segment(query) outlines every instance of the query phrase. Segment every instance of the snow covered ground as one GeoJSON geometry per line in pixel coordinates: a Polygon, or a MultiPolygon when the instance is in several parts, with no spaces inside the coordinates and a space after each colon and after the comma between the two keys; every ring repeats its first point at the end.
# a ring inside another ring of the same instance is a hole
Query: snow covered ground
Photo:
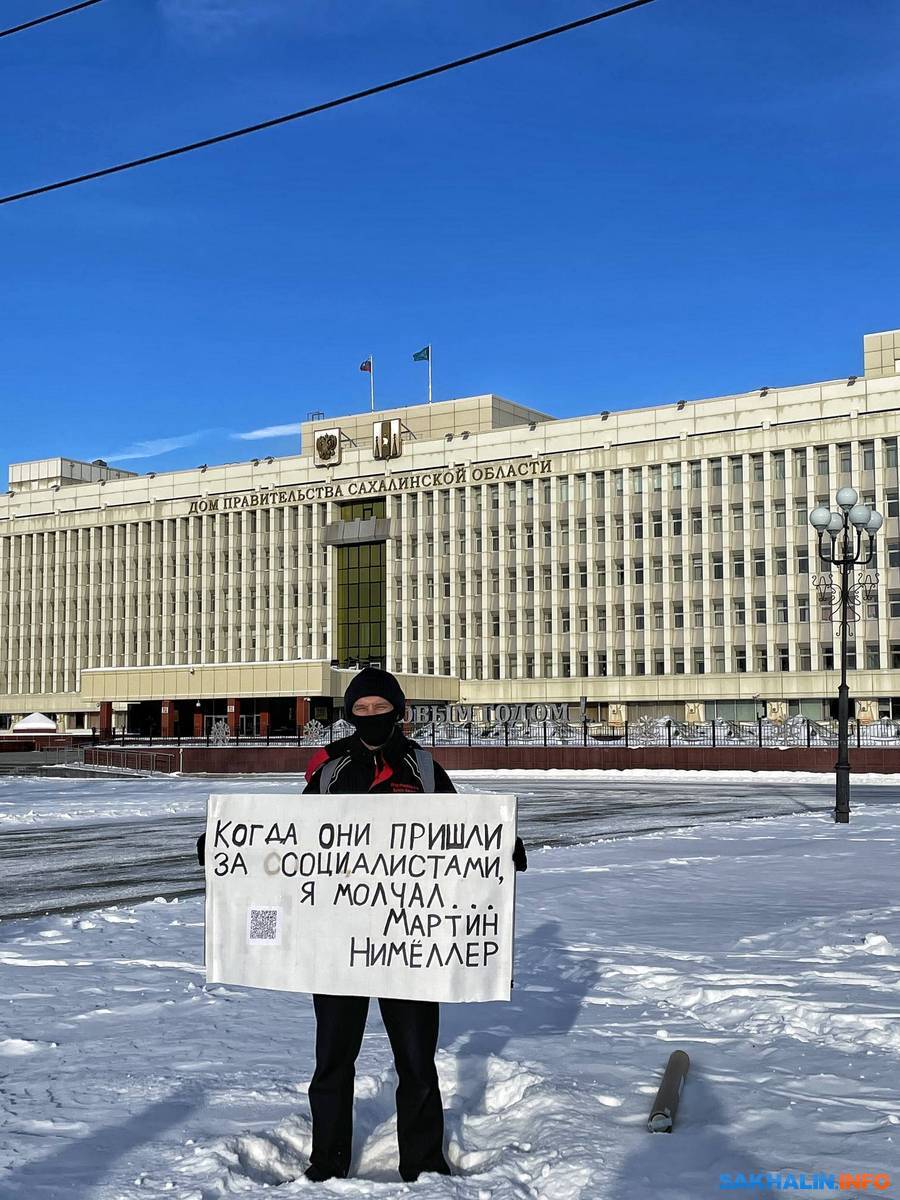
{"type": "MultiPolygon", "coordinates": [[[[900,843],[895,783],[871,779],[855,789],[852,825],[834,826],[828,807],[830,780],[755,776],[731,781],[741,795],[730,814],[698,776],[647,780],[617,773],[621,786],[605,840],[532,849],[528,874],[520,878],[516,986],[512,1003],[444,1007],[439,1061],[453,1178],[425,1177],[414,1186],[397,1179],[390,1053],[375,1007],[358,1065],[355,1178],[318,1186],[299,1180],[310,1147],[306,1087],[312,1065],[313,1021],[309,998],[203,984],[201,897],[131,903],[4,921],[0,929],[0,1193],[4,1200],[122,1200],[171,1195],[186,1200],[269,1196],[410,1196],[472,1200],[689,1200],[720,1194],[719,1173],[885,1171],[893,1176],[885,1195],[900,1197],[900,843]],[[674,1135],[650,1135],[645,1120],[667,1056],[680,1046],[693,1060],[674,1135]],[[660,810],[660,787],[691,826],[641,818],[641,802],[660,810]]],[[[112,877],[118,872],[113,830],[126,847],[139,815],[191,842],[208,781],[42,781],[0,788],[3,838],[49,836],[30,866],[37,887],[56,870],[74,826],[94,823],[112,877]]],[[[594,835],[598,780],[581,773],[557,782],[585,810],[580,829],[594,835]]],[[[560,815],[559,829],[534,817],[532,844],[577,841],[575,825],[560,815]]],[[[548,809],[556,785],[522,780],[536,795],[531,812],[548,809]]],[[[0,875],[0,894],[29,887],[21,865],[0,875]]],[[[510,774],[497,771],[493,786],[511,791],[510,774]]],[[[491,779],[456,776],[480,791],[491,779]]],[[[283,777],[264,786],[287,791],[283,777]]]]}

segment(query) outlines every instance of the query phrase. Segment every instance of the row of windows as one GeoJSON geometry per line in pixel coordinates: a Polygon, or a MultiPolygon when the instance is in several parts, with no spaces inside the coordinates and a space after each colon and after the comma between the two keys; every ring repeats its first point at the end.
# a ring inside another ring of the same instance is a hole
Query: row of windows
{"type": "MultiPolygon", "coordinates": [[[[523,655],[524,678],[534,678],[538,666],[543,677],[588,677],[592,668],[595,676],[608,676],[684,674],[689,670],[697,674],[757,671],[812,671],[813,649],[809,644],[800,644],[793,655],[787,646],[778,646],[771,656],[767,647],[735,648],[729,664],[723,651],[714,651],[708,662],[704,650],[696,649],[687,658],[683,650],[672,651],[668,664],[663,650],[653,651],[649,658],[641,651],[635,651],[629,659],[624,651],[610,656],[605,652],[597,652],[592,663],[588,653],[561,655],[555,668],[552,654],[523,655]]],[[[504,678],[515,679],[518,675],[518,655],[473,656],[473,678],[501,679],[501,661],[504,665],[504,678]]],[[[416,674],[421,667],[427,674],[434,674],[437,667],[440,674],[451,675],[451,659],[448,655],[438,659],[413,657],[409,659],[408,670],[416,674]]],[[[880,649],[876,643],[865,643],[861,662],[857,660],[857,653],[848,656],[850,668],[876,670],[881,668],[880,649]]],[[[822,670],[833,670],[835,663],[834,647],[826,644],[818,647],[818,667],[822,670]]],[[[888,654],[891,669],[900,669],[900,643],[891,643],[888,654]]],[[[460,658],[456,670],[461,679],[466,679],[466,661],[460,658]]]]}

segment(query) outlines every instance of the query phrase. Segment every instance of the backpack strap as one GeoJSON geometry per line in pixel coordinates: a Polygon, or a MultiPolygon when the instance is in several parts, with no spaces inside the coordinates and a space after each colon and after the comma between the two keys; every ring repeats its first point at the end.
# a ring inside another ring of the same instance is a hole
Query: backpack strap
{"type": "Polygon", "coordinates": [[[324,794],[329,791],[330,785],[339,760],[336,758],[329,758],[322,766],[320,775],[319,790],[320,794],[324,794]]]}
{"type": "Polygon", "coordinates": [[[435,777],[434,760],[429,752],[417,746],[414,748],[414,752],[417,764],[422,781],[424,793],[434,793],[435,787],[435,777]]]}

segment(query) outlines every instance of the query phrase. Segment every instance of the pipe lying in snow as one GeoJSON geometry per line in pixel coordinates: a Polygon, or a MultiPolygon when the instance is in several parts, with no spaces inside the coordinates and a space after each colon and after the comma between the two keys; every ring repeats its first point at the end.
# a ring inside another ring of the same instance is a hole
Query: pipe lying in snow
{"type": "Polygon", "coordinates": [[[648,1120],[648,1127],[651,1132],[671,1132],[677,1111],[681,1094],[690,1064],[689,1056],[683,1051],[676,1050],[670,1056],[648,1120]]]}

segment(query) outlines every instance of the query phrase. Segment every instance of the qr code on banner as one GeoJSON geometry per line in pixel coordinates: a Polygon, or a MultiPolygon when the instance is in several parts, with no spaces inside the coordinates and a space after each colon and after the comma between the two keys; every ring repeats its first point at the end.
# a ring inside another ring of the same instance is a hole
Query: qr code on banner
{"type": "Polygon", "coordinates": [[[255,945],[262,944],[279,945],[281,938],[281,910],[277,908],[249,908],[247,920],[247,938],[248,944],[255,945]]]}

